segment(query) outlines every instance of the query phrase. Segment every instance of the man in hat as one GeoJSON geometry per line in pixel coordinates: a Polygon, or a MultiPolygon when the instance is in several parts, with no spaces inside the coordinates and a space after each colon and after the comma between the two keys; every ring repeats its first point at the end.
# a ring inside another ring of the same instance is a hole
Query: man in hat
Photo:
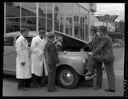
{"type": "Polygon", "coordinates": [[[56,88],[55,87],[55,80],[56,70],[56,66],[59,62],[57,49],[54,42],[54,38],[55,36],[53,32],[49,32],[48,34],[47,32],[47,38],[48,40],[46,45],[45,48],[46,52],[45,50],[46,53],[45,54],[46,59],[45,57],[46,61],[46,63],[48,67],[48,92],[57,92],[56,88]]]}
{"type": "Polygon", "coordinates": [[[107,33],[107,31],[106,27],[102,26],[100,26],[99,31],[101,37],[101,41],[99,45],[98,45],[94,51],[92,51],[92,55],[91,56],[92,60],[90,65],[93,65],[94,63],[94,61],[96,61],[104,63],[107,75],[109,86],[109,88],[104,91],[113,92],[115,92],[115,76],[113,67],[113,63],[115,59],[114,55],[113,54],[112,40],[107,33]],[[101,54],[96,54],[100,52],[101,52],[101,54]]]}
{"type": "MultiPolygon", "coordinates": [[[[95,77],[92,75],[95,75],[91,72],[89,71],[91,71],[95,68],[94,67],[96,68],[96,75],[97,73],[96,80],[96,87],[95,85],[94,89],[100,89],[102,86],[102,62],[95,61],[94,65],[95,66],[91,65],[90,64],[92,60],[90,56],[88,62],[86,69],[88,70],[88,71],[85,76],[86,81],[87,80],[91,78],[90,76],[95,77]]],[[[98,32],[97,34],[97,28],[94,26],[92,26],[90,30],[90,35],[92,36],[92,40],[88,45],[91,52],[94,51],[99,44],[101,40],[101,38],[99,34],[98,32]]],[[[97,53],[100,55],[101,53],[102,52],[97,53]]]]}

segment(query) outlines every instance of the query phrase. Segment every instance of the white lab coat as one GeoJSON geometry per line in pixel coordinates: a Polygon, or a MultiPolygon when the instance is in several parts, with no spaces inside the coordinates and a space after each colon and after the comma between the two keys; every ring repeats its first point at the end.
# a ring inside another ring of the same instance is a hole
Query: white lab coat
{"type": "Polygon", "coordinates": [[[31,55],[31,68],[32,74],[34,74],[38,76],[42,76],[43,70],[43,66],[42,66],[44,62],[43,55],[44,51],[43,53],[44,47],[43,40],[38,36],[37,36],[32,39],[31,48],[31,52],[32,50],[31,55]]]}
{"type": "Polygon", "coordinates": [[[16,61],[16,78],[20,79],[24,79],[31,78],[31,71],[29,62],[28,51],[28,43],[26,39],[21,35],[20,36],[16,41],[15,46],[17,54],[16,61]],[[22,67],[21,62],[25,62],[25,65],[23,66],[22,67]]]}

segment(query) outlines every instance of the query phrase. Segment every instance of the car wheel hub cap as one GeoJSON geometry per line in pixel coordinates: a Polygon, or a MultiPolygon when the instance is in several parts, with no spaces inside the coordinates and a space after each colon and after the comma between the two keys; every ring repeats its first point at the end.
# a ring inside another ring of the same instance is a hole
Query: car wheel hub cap
{"type": "Polygon", "coordinates": [[[63,76],[62,79],[63,77],[63,82],[66,84],[70,85],[73,81],[73,75],[69,72],[65,72],[64,74],[63,72],[63,76]]]}

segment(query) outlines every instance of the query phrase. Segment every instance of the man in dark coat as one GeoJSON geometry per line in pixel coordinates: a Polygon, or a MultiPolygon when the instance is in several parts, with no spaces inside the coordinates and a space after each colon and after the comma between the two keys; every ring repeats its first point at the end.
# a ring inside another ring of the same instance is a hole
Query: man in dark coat
{"type": "MultiPolygon", "coordinates": [[[[93,67],[91,67],[90,66],[89,64],[91,61],[89,58],[88,62],[89,62],[86,68],[88,70],[90,70],[90,67],[91,68],[92,71],[93,68],[95,65],[97,75],[96,78],[96,87],[95,85],[94,89],[98,89],[102,88],[102,62],[95,61],[94,66],[93,67]]],[[[101,38],[99,34],[97,32],[97,28],[93,26],[92,26],[90,30],[90,35],[93,37],[92,40],[88,45],[91,52],[94,51],[99,44],[101,40],[101,38]]],[[[101,54],[101,52],[97,53],[100,54],[101,54]]],[[[87,73],[86,75],[88,75],[87,73]]]]}
{"type": "Polygon", "coordinates": [[[109,88],[104,91],[115,92],[115,76],[113,67],[113,63],[115,59],[113,53],[112,41],[110,37],[107,35],[107,31],[106,27],[102,26],[100,26],[99,31],[99,32],[101,36],[101,41],[100,43],[94,51],[92,51],[92,56],[91,54],[92,58],[92,62],[91,60],[90,65],[93,65],[94,64],[94,60],[95,61],[103,62],[105,66],[106,71],[109,85],[109,88]],[[101,55],[97,54],[97,53],[101,52],[101,55]]]}
{"type": "Polygon", "coordinates": [[[47,36],[48,40],[46,46],[45,45],[45,50],[47,50],[45,55],[46,57],[46,63],[48,67],[48,92],[57,92],[56,88],[55,87],[55,80],[56,70],[56,66],[59,62],[58,56],[57,49],[54,42],[54,33],[50,32],[47,34],[47,36]]]}

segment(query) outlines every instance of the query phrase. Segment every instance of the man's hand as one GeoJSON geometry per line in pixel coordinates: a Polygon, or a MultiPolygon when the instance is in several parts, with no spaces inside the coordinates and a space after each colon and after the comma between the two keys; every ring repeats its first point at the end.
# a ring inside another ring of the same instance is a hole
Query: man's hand
{"type": "Polygon", "coordinates": [[[25,62],[21,62],[21,65],[24,66],[25,64],[25,62]]]}
{"type": "Polygon", "coordinates": [[[92,55],[92,52],[89,52],[89,55],[92,55]]]}

